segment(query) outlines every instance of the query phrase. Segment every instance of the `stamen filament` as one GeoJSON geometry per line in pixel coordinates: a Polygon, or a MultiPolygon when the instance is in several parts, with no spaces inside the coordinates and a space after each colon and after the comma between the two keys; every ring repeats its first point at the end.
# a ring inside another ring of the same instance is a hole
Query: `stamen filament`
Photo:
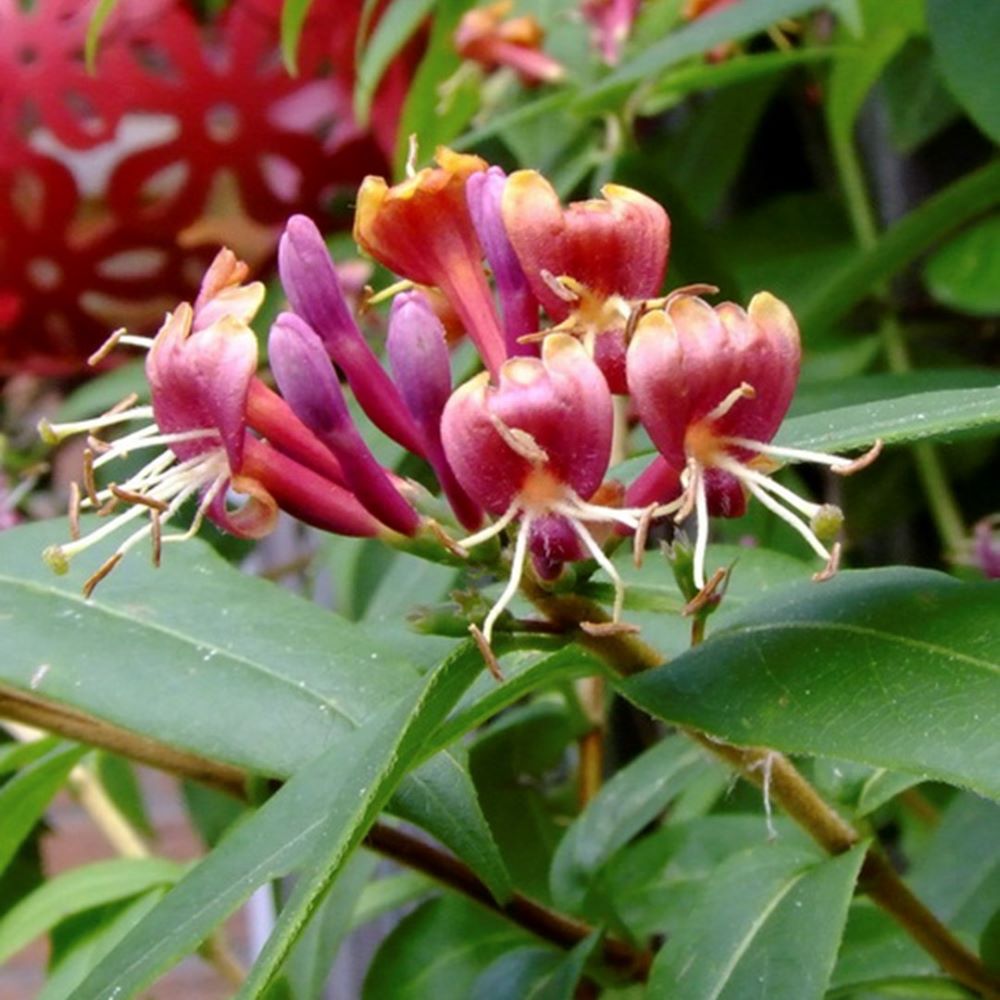
{"type": "Polygon", "coordinates": [[[729,412],[742,398],[751,399],[755,397],[756,391],[753,386],[746,382],[741,382],[740,386],[731,391],[717,406],[707,413],[703,420],[710,422],[719,419],[729,412]]]}
{"type": "Polygon", "coordinates": [[[620,621],[623,609],[625,596],[625,585],[618,571],[588,530],[583,523],[577,520],[572,520],[571,523],[574,529],[589,552],[613,582],[615,594],[612,615],[612,620],[615,624],[620,621]]]}
{"type": "Polygon", "coordinates": [[[515,501],[499,519],[480,531],[457,542],[458,545],[464,549],[472,548],[477,546],[501,533],[514,519],[520,511],[520,505],[515,501]]]}
{"type": "Polygon", "coordinates": [[[507,585],[485,619],[482,631],[487,644],[491,642],[492,630],[499,617],[513,599],[518,590],[524,570],[526,561],[530,531],[533,519],[530,514],[525,514],[523,518],[518,532],[511,564],[511,570],[507,585]]]}
{"type": "Polygon", "coordinates": [[[695,514],[697,523],[693,567],[694,582],[699,591],[705,588],[705,566],[709,533],[709,521],[707,495],[703,472],[700,465],[694,465],[694,482],[695,514]]]}
{"type": "MultiPolygon", "coordinates": [[[[113,459],[123,457],[134,451],[156,446],[214,437],[218,438],[218,432],[206,429],[201,430],[167,434],[156,434],[139,436],[139,432],[114,441],[111,450],[103,454],[94,464],[94,468],[98,468],[113,459]]],[[[159,430],[153,425],[153,431],[159,430]]]]}
{"type": "Polygon", "coordinates": [[[138,406],[123,411],[111,412],[88,420],[54,424],[43,418],[38,425],[39,434],[47,444],[57,444],[66,438],[80,433],[91,432],[97,429],[141,419],[150,419],[153,415],[152,406],[138,406]]]}
{"type": "Polygon", "coordinates": [[[750,492],[765,506],[796,530],[809,544],[818,555],[825,560],[831,561],[831,554],[822,544],[810,528],[796,515],[782,506],[765,491],[751,481],[746,481],[746,485],[750,492]]]}
{"type": "Polygon", "coordinates": [[[821,509],[822,505],[810,502],[799,496],[786,487],[766,476],[735,461],[723,459],[717,460],[715,464],[720,468],[730,473],[735,477],[746,482],[752,482],[785,500],[788,504],[810,518],[814,517],[821,509]]]}
{"type": "Polygon", "coordinates": [[[771,457],[782,458],[797,462],[810,462],[827,465],[833,468],[852,466],[853,461],[844,457],[816,451],[765,444],[754,440],[736,437],[721,438],[722,443],[736,446],[771,457]]]}

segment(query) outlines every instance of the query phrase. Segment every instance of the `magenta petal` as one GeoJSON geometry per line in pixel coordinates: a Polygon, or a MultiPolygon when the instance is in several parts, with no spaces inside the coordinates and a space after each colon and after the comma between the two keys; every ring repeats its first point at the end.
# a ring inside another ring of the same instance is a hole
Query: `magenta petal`
{"type": "Polygon", "coordinates": [[[472,530],[482,522],[482,512],[457,481],[448,463],[441,441],[441,415],[451,392],[450,356],[445,337],[444,327],[421,292],[408,292],[395,296],[390,314],[387,342],[387,352],[395,381],[406,404],[422,431],[426,445],[426,457],[460,522],[472,530]]]}
{"type": "MultiPolygon", "coordinates": [[[[242,463],[249,387],[257,366],[257,341],[249,326],[224,316],[209,327],[192,333],[192,309],[184,302],[166,321],[147,356],[146,369],[156,421],[163,433],[176,434],[197,430],[216,429],[227,453],[230,466],[237,473],[242,463]]],[[[194,457],[218,445],[211,437],[171,443],[171,450],[182,460],[194,457]]]]}
{"type": "Polygon", "coordinates": [[[508,356],[537,354],[537,349],[532,345],[518,343],[519,338],[538,329],[538,304],[505,229],[501,211],[503,192],[507,177],[502,169],[494,166],[483,172],[471,175],[466,183],[466,192],[471,218],[493,274],[501,304],[508,356]]]}
{"type": "Polygon", "coordinates": [[[539,577],[546,580],[555,580],[560,574],[566,562],[576,561],[584,557],[584,551],[577,534],[572,525],[565,517],[558,515],[545,515],[532,522],[529,544],[532,563],[539,577]]]}
{"type": "Polygon", "coordinates": [[[419,524],[419,517],[399,493],[362,438],[351,418],[338,380],[318,336],[301,318],[291,313],[281,313],[271,328],[269,343],[269,356],[272,370],[282,394],[295,414],[338,459],[350,486],[361,502],[385,524],[405,534],[414,534],[419,524]]]}
{"type": "Polygon", "coordinates": [[[279,245],[279,270],[284,288],[293,308],[319,336],[329,356],[343,371],[359,403],[376,426],[410,451],[422,456],[424,449],[423,441],[393,383],[366,342],[347,306],[332,262],[320,232],[311,220],[300,214],[289,219],[279,245]]]}

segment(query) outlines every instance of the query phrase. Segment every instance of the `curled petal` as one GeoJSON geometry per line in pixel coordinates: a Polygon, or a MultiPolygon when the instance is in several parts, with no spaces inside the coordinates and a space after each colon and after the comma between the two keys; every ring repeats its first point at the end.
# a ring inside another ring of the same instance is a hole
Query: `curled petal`
{"type": "MultiPolygon", "coordinates": [[[[216,429],[227,453],[231,469],[238,473],[242,462],[249,386],[257,368],[257,341],[252,329],[236,318],[224,316],[206,328],[192,332],[193,309],[184,302],[170,315],[158,334],[147,356],[146,369],[157,426],[168,435],[194,430],[216,429]]],[[[191,458],[215,446],[217,442],[206,438],[173,443],[170,447],[180,459],[191,458]]]]}
{"type": "Polygon", "coordinates": [[[504,339],[482,267],[483,252],[473,225],[466,197],[466,182],[470,176],[487,168],[484,160],[440,148],[435,156],[440,166],[423,169],[402,183],[390,187],[383,178],[368,176],[359,191],[353,235],[361,248],[396,273],[415,282],[441,288],[461,318],[490,371],[496,374],[505,357],[504,339]]]}
{"type": "Polygon", "coordinates": [[[274,529],[278,516],[278,504],[268,491],[255,479],[250,476],[237,476],[230,483],[231,489],[246,498],[236,510],[230,509],[225,491],[220,492],[212,501],[207,512],[212,521],[229,534],[246,539],[258,539],[266,536],[274,529]]]}
{"type": "Polygon", "coordinates": [[[610,184],[602,188],[602,198],[572,203],[564,210],[554,187],[537,171],[521,170],[509,176],[503,195],[502,210],[505,227],[534,293],[553,319],[562,320],[574,310],[573,300],[559,295],[545,275],[571,277],[600,299],[615,295],[630,299],[652,298],[659,290],[666,270],[670,231],[669,220],[663,208],[651,198],[626,187],[610,184]]]}
{"type": "Polygon", "coordinates": [[[230,250],[224,248],[217,254],[204,277],[194,304],[193,328],[196,332],[211,325],[223,316],[230,316],[246,325],[255,317],[264,299],[265,289],[261,282],[244,283],[249,273],[249,267],[230,250]]]}

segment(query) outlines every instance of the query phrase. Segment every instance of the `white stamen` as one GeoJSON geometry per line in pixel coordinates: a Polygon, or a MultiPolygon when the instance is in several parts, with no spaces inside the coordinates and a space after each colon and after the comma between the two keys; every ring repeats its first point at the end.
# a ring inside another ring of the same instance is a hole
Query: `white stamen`
{"type": "Polygon", "coordinates": [[[170,535],[166,535],[161,538],[161,543],[187,541],[194,537],[200,529],[208,510],[218,494],[225,485],[229,478],[226,473],[221,473],[205,493],[197,509],[191,524],[186,531],[170,535]]]}
{"type": "Polygon", "coordinates": [[[693,486],[695,500],[696,534],[696,542],[694,551],[693,570],[694,583],[700,592],[705,586],[705,566],[709,533],[709,521],[707,495],[703,472],[699,464],[693,467],[693,486]]]}
{"type": "Polygon", "coordinates": [[[744,479],[744,481],[748,489],[759,501],[792,527],[805,539],[819,556],[828,561],[832,558],[830,553],[822,544],[811,529],[795,514],[779,504],[776,500],[752,481],[744,479]]]}
{"type": "Polygon", "coordinates": [[[789,489],[768,477],[733,460],[724,459],[714,462],[717,466],[745,482],[754,482],[762,488],[782,498],[791,506],[810,518],[814,517],[821,509],[821,505],[810,502],[799,496],[789,489]]]}
{"type": "Polygon", "coordinates": [[[739,437],[727,437],[720,440],[724,443],[736,446],[772,457],[785,459],[796,462],[810,462],[827,465],[833,468],[851,466],[852,460],[844,457],[810,450],[777,446],[739,437]]]}
{"type": "Polygon", "coordinates": [[[154,338],[147,337],[129,334],[124,334],[117,338],[116,343],[126,345],[138,347],[147,350],[151,349],[154,343],[154,338]]]}
{"type": "Polygon", "coordinates": [[[577,520],[571,521],[573,527],[584,544],[595,560],[613,581],[615,593],[612,616],[612,621],[616,623],[620,621],[623,609],[625,594],[625,587],[624,582],[613,564],[584,525],[583,523],[577,520]]]}
{"type": "Polygon", "coordinates": [[[475,547],[501,533],[514,519],[520,511],[520,505],[515,501],[499,519],[484,529],[457,542],[459,546],[466,549],[475,547]]]}
{"type": "Polygon", "coordinates": [[[156,446],[214,437],[218,437],[218,431],[208,429],[168,434],[159,434],[156,426],[152,424],[150,428],[144,428],[145,433],[139,432],[111,442],[111,448],[92,463],[96,470],[114,459],[126,456],[134,451],[156,446]]]}
{"type": "Polygon", "coordinates": [[[756,394],[754,387],[748,383],[742,382],[739,387],[733,390],[714,408],[702,419],[706,421],[713,421],[719,419],[731,410],[736,403],[745,398],[754,398],[756,394]]]}
{"type": "Polygon", "coordinates": [[[150,419],[153,415],[152,406],[140,406],[83,421],[52,424],[44,418],[38,425],[39,435],[48,443],[55,444],[67,437],[139,419],[150,419]]]}
{"type": "Polygon", "coordinates": [[[483,625],[483,635],[487,643],[492,642],[492,630],[499,617],[513,599],[518,590],[525,567],[530,531],[533,519],[530,514],[525,514],[520,525],[511,564],[511,570],[507,585],[497,601],[488,614],[483,625]]]}

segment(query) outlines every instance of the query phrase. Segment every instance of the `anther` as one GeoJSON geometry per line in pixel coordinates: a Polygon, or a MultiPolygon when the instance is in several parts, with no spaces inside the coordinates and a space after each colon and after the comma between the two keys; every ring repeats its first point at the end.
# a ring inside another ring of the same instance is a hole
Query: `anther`
{"type": "Polygon", "coordinates": [[[509,427],[497,414],[491,412],[489,416],[492,424],[507,446],[517,454],[533,464],[543,464],[548,462],[548,454],[538,443],[534,436],[522,429],[509,427]]]}
{"type": "Polygon", "coordinates": [[[114,331],[110,335],[97,350],[88,357],[87,362],[88,366],[96,366],[115,350],[121,339],[126,334],[126,329],[123,327],[114,331]]]}
{"type": "Polygon", "coordinates": [[[826,565],[823,569],[812,576],[813,581],[818,582],[823,582],[832,578],[838,572],[842,549],[841,544],[838,542],[831,547],[829,559],[826,565]]]}
{"type": "Polygon", "coordinates": [[[152,497],[125,489],[113,483],[109,485],[109,492],[115,497],[123,502],[141,505],[149,508],[154,511],[162,513],[167,511],[169,507],[167,503],[152,497]]]}
{"type": "Polygon", "coordinates": [[[151,510],[150,515],[150,519],[152,550],[152,560],[154,567],[159,568],[161,564],[162,546],[162,525],[159,512],[155,510],[151,510]]]}
{"type": "Polygon", "coordinates": [[[469,624],[469,631],[479,649],[487,668],[496,681],[502,682],[504,678],[497,658],[484,634],[476,624],[469,624]]]}
{"type": "Polygon", "coordinates": [[[108,416],[119,413],[129,409],[138,402],[139,398],[138,393],[132,392],[111,407],[103,416],[108,416]]]}
{"type": "Polygon", "coordinates": [[[86,441],[87,445],[94,453],[103,454],[113,450],[113,446],[107,442],[99,438],[93,434],[88,434],[86,441]]]}
{"type": "Polygon", "coordinates": [[[94,453],[92,449],[88,448],[83,451],[83,469],[84,485],[88,499],[95,508],[99,505],[95,480],[93,462],[94,453]]]}
{"type": "Polygon", "coordinates": [[[577,284],[567,276],[556,276],[546,269],[540,270],[540,276],[548,288],[561,299],[568,304],[577,304],[581,298],[580,293],[573,288],[571,284],[577,284]]]}
{"type": "Polygon", "coordinates": [[[690,616],[698,613],[714,600],[722,597],[721,593],[717,595],[716,592],[720,586],[727,578],[731,568],[719,567],[701,589],[681,610],[682,616],[690,616]]]}
{"type": "Polygon", "coordinates": [[[68,514],[69,522],[70,536],[73,541],[77,541],[81,537],[79,520],[80,516],[81,492],[78,484],[74,481],[70,483],[69,494],[68,514]]]}
{"type": "Polygon", "coordinates": [[[85,598],[89,599],[97,585],[111,573],[123,558],[123,553],[117,552],[107,559],[96,572],[89,577],[85,582],[82,589],[85,598]]]}
{"type": "Polygon", "coordinates": [[[882,439],[877,439],[871,449],[856,459],[846,464],[839,464],[831,467],[831,471],[840,476],[848,476],[864,469],[873,463],[879,456],[883,448],[884,443],[882,439]]]}

